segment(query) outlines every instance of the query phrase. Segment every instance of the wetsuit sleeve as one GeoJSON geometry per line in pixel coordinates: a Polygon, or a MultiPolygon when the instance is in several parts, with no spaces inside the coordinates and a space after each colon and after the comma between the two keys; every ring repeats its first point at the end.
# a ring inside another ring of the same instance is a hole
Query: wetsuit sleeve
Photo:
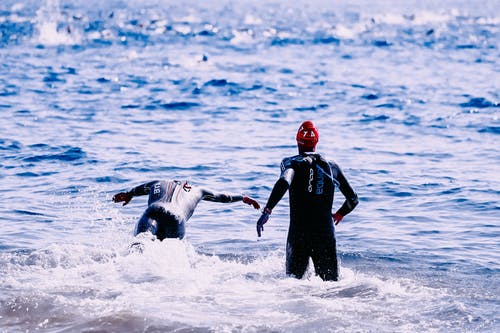
{"type": "Polygon", "coordinates": [[[132,197],[137,196],[148,195],[150,192],[150,190],[154,183],[158,182],[156,181],[152,181],[135,187],[128,192],[132,197]]]}
{"type": "Polygon", "coordinates": [[[216,193],[210,190],[204,189],[202,191],[203,195],[202,200],[215,202],[228,203],[236,202],[244,200],[243,199],[243,195],[236,194],[220,193],[216,193]]]}
{"type": "Polygon", "coordinates": [[[289,188],[293,179],[295,171],[292,167],[290,159],[284,159],[281,164],[281,176],[275,184],[273,188],[270,196],[266,205],[266,208],[272,210],[278,203],[282,198],[286,192],[289,188]]]}
{"type": "Polygon", "coordinates": [[[290,185],[287,181],[282,178],[280,178],[275,184],[273,188],[270,196],[266,205],[266,208],[268,208],[271,210],[275,207],[282,198],[288,189],[290,185]]]}
{"type": "Polygon", "coordinates": [[[337,213],[343,216],[345,216],[351,212],[357,205],[359,203],[357,194],[351,186],[345,177],[342,171],[339,166],[333,163],[329,163],[332,169],[332,172],[334,169],[334,175],[336,172],[336,178],[339,183],[339,188],[341,192],[344,196],[345,200],[343,204],[339,209],[337,213]]]}

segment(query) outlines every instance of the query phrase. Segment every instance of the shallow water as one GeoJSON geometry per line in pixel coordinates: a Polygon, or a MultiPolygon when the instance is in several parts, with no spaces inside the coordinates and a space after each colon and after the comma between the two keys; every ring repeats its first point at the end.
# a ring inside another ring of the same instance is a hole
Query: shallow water
{"type": "Polygon", "coordinates": [[[163,1],[107,1],[20,1],[6,0],[0,6],[0,251],[0,332],[118,332],[495,332],[499,330],[500,211],[499,142],[499,1],[483,1],[480,6],[465,1],[423,2],[373,1],[297,2],[292,5],[279,1],[251,2],[210,1],[204,4],[163,1]],[[294,136],[301,121],[312,118],[320,130],[319,151],[339,163],[360,196],[360,204],[336,229],[341,265],[340,282],[321,282],[311,270],[302,281],[284,275],[284,245],[288,224],[287,196],[275,209],[261,239],[256,239],[255,226],[259,213],[239,203],[229,204],[201,203],[187,226],[187,239],[155,242],[143,238],[143,252],[129,248],[135,223],[146,206],[146,198],[135,198],[126,208],[111,203],[112,194],[153,179],[176,178],[218,190],[252,195],[264,204],[277,177],[281,159],[296,153],[294,136]]]}

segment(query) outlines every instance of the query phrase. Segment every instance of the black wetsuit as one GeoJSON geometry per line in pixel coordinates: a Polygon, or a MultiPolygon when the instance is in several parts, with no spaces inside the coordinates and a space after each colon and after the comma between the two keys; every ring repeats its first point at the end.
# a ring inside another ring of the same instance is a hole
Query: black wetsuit
{"type": "Polygon", "coordinates": [[[170,181],[153,181],[137,186],[127,193],[133,196],[149,195],[148,206],[139,221],[136,228],[135,235],[140,233],[149,231],[161,240],[168,238],[176,238],[183,239],[185,232],[185,224],[192,215],[198,203],[202,200],[227,203],[231,202],[242,201],[243,195],[231,195],[224,193],[217,194],[209,190],[189,185],[187,182],[183,182],[172,180],[170,181]]]}
{"type": "Polygon", "coordinates": [[[351,212],[358,203],[357,195],[348,182],[337,164],[325,160],[320,154],[312,153],[302,153],[302,154],[283,159],[281,166],[281,177],[276,183],[271,194],[266,207],[272,210],[281,199],[288,189],[290,202],[290,225],[287,239],[286,258],[286,273],[301,279],[307,268],[310,257],[313,260],[315,271],[323,280],[338,280],[338,267],[334,226],[332,218],[332,208],[335,187],[338,187],[346,199],[341,207],[337,212],[343,216],[351,212]]]}

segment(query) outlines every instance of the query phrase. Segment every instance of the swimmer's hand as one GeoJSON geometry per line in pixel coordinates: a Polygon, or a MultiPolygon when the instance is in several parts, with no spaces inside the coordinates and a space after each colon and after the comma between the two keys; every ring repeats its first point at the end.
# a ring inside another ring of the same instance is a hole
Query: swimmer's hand
{"type": "Polygon", "coordinates": [[[338,213],[334,213],[332,216],[334,221],[334,224],[337,225],[338,225],[343,218],[343,216],[342,215],[338,213]]]}
{"type": "Polygon", "coordinates": [[[258,237],[261,237],[261,234],[264,229],[263,226],[268,220],[272,212],[271,209],[270,209],[266,207],[263,211],[261,216],[257,222],[256,227],[258,237]]]}
{"type": "Polygon", "coordinates": [[[127,205],[131,200],[132,199],[132,195],[130,193],[126,192],[120,192],[113,196],[112,200],[116,203],[121,202],[123,202],[123,206],[127,205]]]}
{"type": "Polygon", "coordinates": [[[247,196],[243,196],[243,197],[242,201],[246,204],[251,205],[256,209],[260,209],[260,204],[255,200],[247,196]]]}

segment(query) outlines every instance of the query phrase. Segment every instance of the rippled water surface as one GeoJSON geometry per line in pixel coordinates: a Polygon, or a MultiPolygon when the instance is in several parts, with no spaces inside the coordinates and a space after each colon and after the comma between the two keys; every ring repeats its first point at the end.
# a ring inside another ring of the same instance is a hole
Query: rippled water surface
{"type": "Polygon", "coordinates": [[[500,200],[500,80],[499,51],[500,3],[496,1],[339,1],[219,1],[198,2],[150,1],[3,1],[0,9],[0,332],[493,332],[500,331],[499,271],[500,200]],[[360,197],[360,204],[336,229],[341,265],[340,282],[322,282],[311,269],[302,281],[287,277],[284,272],[284,246],[288,225],[288,196],[275,208],[262,238],[256,239],[255,226],[259,213],[241,204],[201,203],[188,224],[186,240],[145,241],[143,254],[130,249],[134,226],[145,207],[146,198],[136,198],[126,207],[111,203],[112,194],[153,179],[190,179],[193,183],[222,191],[250,194],[264,204],[278,175],[281,158],[296,154],[294,136],[301,121],[311,118],[320,130],[318,150],[340,165],[360,197]]]}

